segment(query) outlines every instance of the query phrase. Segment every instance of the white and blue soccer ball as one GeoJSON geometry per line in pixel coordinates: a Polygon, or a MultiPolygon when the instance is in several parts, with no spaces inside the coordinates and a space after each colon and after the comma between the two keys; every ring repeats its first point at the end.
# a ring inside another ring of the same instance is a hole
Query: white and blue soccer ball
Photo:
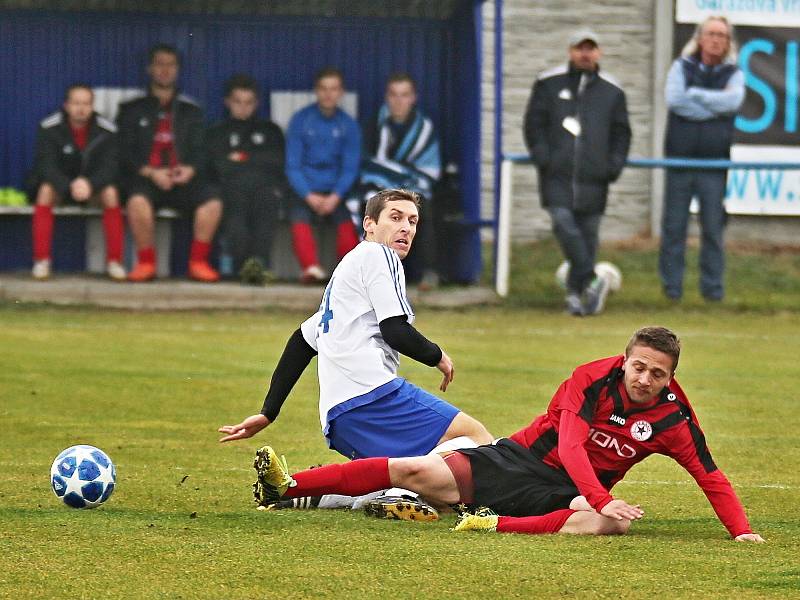
{"type": "MultiPolygon", "coordinates": [[[[612,263],[607,261],[601,261],[596,263],[595,268],[595,273],[600,277],[606,278],[609,282],[609,288],[612,293],[621,290],[622,280],[622,275],[620,269],[612,263]]],[[[557,283],[562,289],[566,289],[566,285],[570,264],[568,261],[563,261],[557,269],[555,276],[557,283]]]]}
{"type": "Polygon", "coordinates": [[[51,467],[51,486],[55,495],[68,506],[79,509],[96,507],[108,500],[114,490],[116,482],[116,468],[110,458],[102,450],[90,445],[76,445],[63,450],[55,459],[51,467]]]}

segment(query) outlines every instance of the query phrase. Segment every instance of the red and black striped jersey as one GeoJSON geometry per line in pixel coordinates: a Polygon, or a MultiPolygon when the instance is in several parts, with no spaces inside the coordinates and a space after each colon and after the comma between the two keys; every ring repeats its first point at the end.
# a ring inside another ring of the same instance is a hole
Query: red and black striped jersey
{"type": "Polygon", "coordinates": [[[548,407],[547,413],[538,417],[527,427],[509,437],[526,448],[547,464],[566,471],[590,504],[599,511],[613,499],[609,491],[636,464],[655,453],[670,456],[692,475],[707,497],[719,518],[733,536],[751,532],[743,507],[726,477],[716,466],[696,417],[682,389],[674,378],[657,397],[644,404],[631,403],[624,387],[623,354],[595,361],[576,368],[571,377],[558,388],[548,407]]]}

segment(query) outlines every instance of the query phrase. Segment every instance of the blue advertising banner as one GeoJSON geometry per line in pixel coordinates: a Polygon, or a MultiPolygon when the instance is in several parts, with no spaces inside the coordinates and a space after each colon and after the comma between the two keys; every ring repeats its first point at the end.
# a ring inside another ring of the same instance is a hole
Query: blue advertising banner
{"type": "MultiPolygon", "coordinates": [[[[723,15],[733,23],[739,48],[738,64],[745,74],[746,98],[736,118],[734,143],[730,158],[735,161],[764,162],[800,162],[800,147],[798,103],[800,92],[798,74],[800,55],[800,1],[790,0],[677,0],[675,13],[674,48],[676,56],[694,33],[696,24],[713,15],[723,15]]],[[[800,171],[764,169],[748,170],[734,169],[729,172],[726,205],[728,212],[734,214],[775,215],[800,215],[800,171]]]]}

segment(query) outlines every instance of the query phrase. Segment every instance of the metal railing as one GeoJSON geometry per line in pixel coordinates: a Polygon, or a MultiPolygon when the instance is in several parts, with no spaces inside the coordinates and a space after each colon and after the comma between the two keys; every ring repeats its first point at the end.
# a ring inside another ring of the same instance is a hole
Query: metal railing
{"type": "MultiPolygon", "coordinates": [[[[511,210],[513,194],[513,164],[531,164],[531,160],[528,154],[508,154],[502,156],[500,171],[500,185],[495,227],[496,242],[495,265],[495,288],[498,295],[504,297],[508,295],[511,251],[511,210]]],[[[633,168],[696,169],[704,170],[713,169],[760,169],[783,170],[800,170],[800,162],[767,162],[735,161],[719,159],[676,158],[629,158],[625,166],[633,168]]]]}

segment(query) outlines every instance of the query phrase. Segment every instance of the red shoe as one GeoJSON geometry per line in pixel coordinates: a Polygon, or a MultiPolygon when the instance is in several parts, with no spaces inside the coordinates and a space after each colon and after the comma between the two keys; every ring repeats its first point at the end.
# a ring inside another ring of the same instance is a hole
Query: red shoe
{"type": "Polygon", "coordinates": [[[127,279],[132,282],[146,282],[155,278],[156,274],[156,267],[154,263],[140,262],[135,267],[127,276],[127,279]]]}
{"type": "Polygon", "coordinates": [[[214,282],[218,281],[220,277],[218,272],[211,267],[207,261],[190,261],[189,263],[188,274],[191,279],[204,282],[214,282]]]}

